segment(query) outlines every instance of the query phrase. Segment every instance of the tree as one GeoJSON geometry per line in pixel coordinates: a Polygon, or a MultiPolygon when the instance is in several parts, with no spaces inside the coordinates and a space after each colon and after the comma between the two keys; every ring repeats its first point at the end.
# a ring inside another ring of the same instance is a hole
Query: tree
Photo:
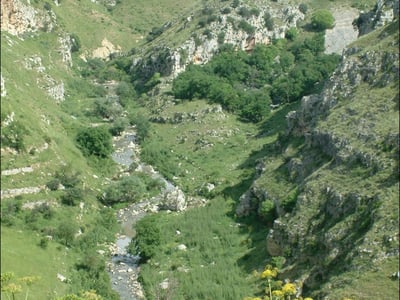
{"type": "Polygon", "coordinates": [[[161,240],[161,234],[160,227],[157,220],[157,215],[149,215],[138,221],[135,226],[136,233],[136,237],[132,240],[129,246],[128,251],[132,254],[139,254],[142,260],[146,261],[151,258],[156,254],[157,248],[160,244],[161,240]]]}
{"type": "Polygon", "coordinates": [[[78,132],[76,140],[78,144],[84,155],[88,156],[93,155],[100,157],[105,157],[109,156],[112,152],[113,148],[112,147],[112,137],[110,133],[107,128],[103,126],[97,127],[91,127],[82,129],[78,132]]]}
{"type": "Polygon", "coordinates": [[[146,191],[146,186],[140,178],[136,176],[131,176],[127,177],[124,177],[117,182],[109,186],[99,198],[100,201],[107,205],[112,205],[117,203],[126,202],[134,202],[138,200],[146,191]]]}
{"type": "Polygon", "coordinates": [[[317,30],[321,31],[335,27],[334,26],[334,22],[335,20],[331,12],[327,10],[323,9],[319,10],[318,10],[312,15],[311,22],[312,26],[317,30]]]}
{"type": "Polygon", "coordinates": [[[76,231],[76,225],[70,221],[66,220],[59,224],[58,228],[57,229],[57,237],[62,241],[65,246],[70,246],[74,240],[76,231]]]}

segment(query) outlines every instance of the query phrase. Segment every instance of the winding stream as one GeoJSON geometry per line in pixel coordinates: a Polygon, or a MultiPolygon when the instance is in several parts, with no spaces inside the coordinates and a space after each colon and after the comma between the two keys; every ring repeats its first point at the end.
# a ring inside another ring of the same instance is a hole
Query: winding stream
{"type": "Polygon", "coordinates": [[[137,165],[136,170],[144,171],[149,174],[154,178],[161,179],[165,184],[165,188],[161,191],[160,195],[131,205],[117,212],[117,219],[121,226],[121,234],[118,235],[112,252],[112,257],[107,265],[113,288],[120,296],[121,300],[133,300],[144,299],[144,294],[141,286],[138,280],[139,268],[138,263],[139,257],[128,254],[126,248],[135,234],[133,227],[136,222],[146,215],[147,211],[158,212],[158,204],[163,194],[174,189],[174,185],[163,177],[150,166],[140,162],[139,157],[139,150],[134,129],[130,128],[119,137],[115,138],[113,142],[115,151],[112,155],[112,159],[120,165],[123,171],[128,169],[134,161],[137,165]]]}

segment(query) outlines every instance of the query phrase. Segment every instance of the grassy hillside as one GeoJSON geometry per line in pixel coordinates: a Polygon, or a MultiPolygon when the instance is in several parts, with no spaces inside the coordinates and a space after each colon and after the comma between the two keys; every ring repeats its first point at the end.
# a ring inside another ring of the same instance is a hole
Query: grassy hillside
{"type": "MultiPolygon", "coordinates": [[[[355,51],[347,57],[355,65],[363,61],[367,70],[357,68],[348,74],[345,67],[335,73],[314,105],[307,108],[298,101],[282,104],[276,109],[267,111],[260,123],[243,122],[243,118],[206,99],[174,100],[170,83],[162,78],[147,82],[146,93],[137,94],[131,85],[136,78],[131,69],[133,59],[156,47],[178,47],[193,34],[203,34],[205,29],[198,26],[208,6],[217,16],[223,8],[232,6],[234,1],[119,1],[113,6],[100,2],[61,0],[59,6],[41,1],[31,1],[34,8],[42,10],[52,9],[57,17],[57,25],[51,33],[42,31],[17,37],[1,31],[1,72],[7,94],[1,98],[2,142],[5,135],[14,141],[14,145],[2,144],[1,159],[2,180],[1,221],[1,273],[13,272],[16,279],[30,275],[41,277],[29,289],[29,299],[54,299],[69,293],[78,294],[84,290],[94,289],[105,299],[117,299],[104,270],[106,257],[98,254],[97,250],[106,250],[119,229],[113,216],[114,210],[105,208],[96,198],[117,176],[117,167],[110,158],[85,157],[75,141],[81,129],[102,125],[110,128],[117,119],[133,124],[143,117],[150,132],[142,141],[142,158],[153,165],[184,191],[191,204],[209,202],[203,207],[194,208],[184,213],[161,213],[154,217],[163,234],[150,261],[142,265],[141,280],[149,299],[168,297],[175,299],[242,299],[247,296],[265,296],[266,282],[258,275],[268,263],[280,268],[279,279],[300,280],[303,284],[303,296],[361,299],[392,299],[398,295],[398,283],[388,277],[398,269],[398,127],[398,80],[392,67],[398,48],[398,22],[364,36],[352,45],[355,51]],[[105,38],[121,49],[123,55],[108,62],[88,59],[88,64],[78,56],[89,57],[105,38]],[[62,61],[59,37],[67,33],[78,36],[82,47],[72,54],[72,68],[62,61]],[[114,88],[119,91],[122,107],[109,118],[96,111],[114,88]],[[64,86],[64,101],[52,99],[47,90],[54,86],[64,86]],[[61,179],[67,190],[45,188],[50,182],[61,179]],[[248,216],[238,215],[237,206],[248,199],[248,216]],[[10,196],[5,192],[29,187],[35,191],[10,196]],[[163,27],[163,33],[150,41],[147,36],[163,27]],[[62,284],[57,278],[57,272],[71,280],[62,284]],[[159,288],[168,278],[168,289],[159,288]],[[285,116],[297,110],[293,120],[285,116]],[[338,88],[332,96],[327,88],[338,88]],[[180,244],[187,246],[186,251],[177,249],[180,244]],[[326,110],[325,102],[332,105],[332,110],[326,110]]],[[[294,2],[308,4],[309,13],[299,27],[299,42],[315,35],[311,30],[304,33],[313,11],[319,8],[333,9],[345,5],[368,10],[376,1],[305,1],[294,2]]],[[[234,89],[247,91],[245,83],[235,82],[234,89]]],[[[239,5],[258,6],[258,1],[241,1],[239,5]]],[[[276,44],[281,47],[296,44],[286,41],[276,44]]],[[[268,5],[280,7],[282,3],[271,1],[268,5]]],[[[272,84],[264,84],[264,91],[270,91],[272,84]]]]}

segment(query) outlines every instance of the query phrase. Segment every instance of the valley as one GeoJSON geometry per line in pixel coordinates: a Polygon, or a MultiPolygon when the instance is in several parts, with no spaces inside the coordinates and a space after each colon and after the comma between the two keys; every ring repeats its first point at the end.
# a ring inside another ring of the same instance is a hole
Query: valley
{"type": "Polygon", "coordinates": [[[233,299],[398,299],[399,227],[398,199],[399,195],[399,4],[398,0],[278,1],[222,1],[62,0],[50,2],[39,0],[4,0],[1,5],[1,294],[6,299],[88,300],[93,299],[233,299]]]}

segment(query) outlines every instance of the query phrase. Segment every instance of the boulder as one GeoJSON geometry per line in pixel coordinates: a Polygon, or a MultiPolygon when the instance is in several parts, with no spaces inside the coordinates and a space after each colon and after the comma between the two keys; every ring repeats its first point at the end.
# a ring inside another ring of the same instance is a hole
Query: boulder
{"type": "Polygon", "coordinates": [[[176,187],[176,188],[166,192],[160,204],[160,208],[164,210],[179,211],[183,211],[187,208],[187,204],[185,195],[184,195],[183,191],[176,187]]]}

